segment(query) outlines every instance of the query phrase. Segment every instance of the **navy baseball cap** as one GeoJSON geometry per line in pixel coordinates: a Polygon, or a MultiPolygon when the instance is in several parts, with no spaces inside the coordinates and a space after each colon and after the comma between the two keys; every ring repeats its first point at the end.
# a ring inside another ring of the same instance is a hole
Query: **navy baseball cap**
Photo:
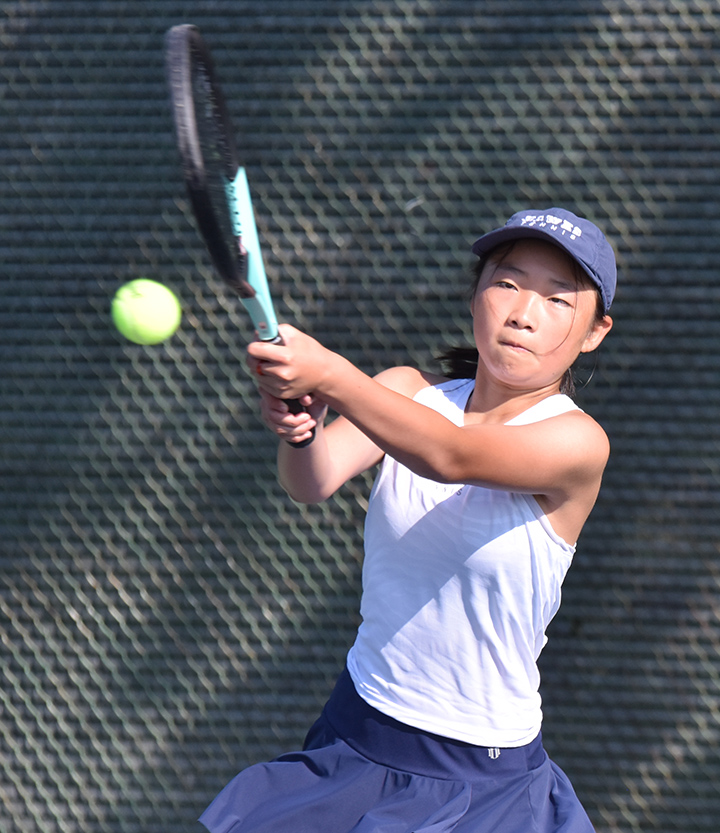
{"type": "Polygon", "coordinates": [[[554,243],[566,251],[580,266],[600,290],[605,312],[609,310],[615,294],[617,279],[616,261],[614,251],[604,235],[595,224],[560,207],[541,210],[525,210],[515,213],[504,226],[482,236],[473,244],[472,251],[480,257],[498,245],[514,240],[526,238],[538,238],[554,243]]]}

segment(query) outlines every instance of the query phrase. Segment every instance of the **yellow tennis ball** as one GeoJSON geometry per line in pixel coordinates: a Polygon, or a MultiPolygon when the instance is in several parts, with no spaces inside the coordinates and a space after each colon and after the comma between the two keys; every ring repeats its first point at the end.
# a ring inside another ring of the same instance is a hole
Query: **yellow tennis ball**
{"type": "Polygon", "coordinates": [[[158,344],[171,336],[177,329],[181,320],[182,312],[180,304],[174,293],[162,284],[148,279],[141,278],[130,281],[119,288],[112,301],[111,316],[115,325],[122,335],[134,343],[146,345],[158,344]]]}

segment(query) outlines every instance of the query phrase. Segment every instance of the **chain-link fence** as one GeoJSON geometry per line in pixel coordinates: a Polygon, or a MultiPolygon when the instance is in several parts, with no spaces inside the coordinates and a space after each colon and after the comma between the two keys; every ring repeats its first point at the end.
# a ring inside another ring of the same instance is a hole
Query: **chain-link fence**
{"type": "Polygon", "coordinates": [[[546,746],[570,776],[600,833],[716,833],[720,811],[720,561],[718,557],[720,214],[720,8],[709,0],[483,0],[206,0],[23,0],[0,2],[2,280],[0,286],[0,830],[4,833],[167,833],[194,830],[197,814],[239,768],[298,745],[333,683],[357,625],[362,521],[370,480],[361,477],[320,507],[295,507],[274,480],[274,440],[262,427],[243,361],[248,319],[216,282],[191,220],[177,162],[164,79],[162,46],[165,29],[178,22],[198,23],[213,49],[243,144],[268,268],[284,319],[296,322],[370,372],[401,362],[430,367],[436,349],[469,336],[465,295],[474,238],[520,208],[561,205],[587,215],[609,231],[621,265],[615,328],[579,401],[608,429],[614,452],[597,508],[582,538],[542,663],[546,746]],[[182,329],[164,345],[142,348],[125,342],[109,325],[109,300],[119,284],[143,275],[175,288],[185,308],[182,329]]]}

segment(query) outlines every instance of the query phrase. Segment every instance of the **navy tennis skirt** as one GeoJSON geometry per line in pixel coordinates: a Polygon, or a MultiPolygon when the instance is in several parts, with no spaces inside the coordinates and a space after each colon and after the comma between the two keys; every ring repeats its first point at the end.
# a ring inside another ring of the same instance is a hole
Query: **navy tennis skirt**
{"type": "Polygon", "coordinates": [[[451,833],[595,833],[565,774],[547,756],[540,736],[524,747],[489,749],[425,733],[398,722],[369,706],[356,692],[349,674],[345,669],[321,715],[308,734],[303,751],[283,755],[272,762],[256,764],[237,775],[216,798],[199,819],[211,833],[451,833]]]}

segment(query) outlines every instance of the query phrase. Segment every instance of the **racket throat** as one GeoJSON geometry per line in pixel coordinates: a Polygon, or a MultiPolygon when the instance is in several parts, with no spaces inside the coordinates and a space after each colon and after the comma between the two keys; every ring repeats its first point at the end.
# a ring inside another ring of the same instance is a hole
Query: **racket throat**
{"type": "Polygon", "coordinates": [[[274,343],[281,343],[282,341],[277,331],[277,326],[276,322],[266,320],[265,309],[262,303],[255,297],[250,298],[241,296],[241,301],[254,322],[258,337],[262,341],[274,343]]]}
{"type": "Polygon", "coordinates": [[[242,266],[238,292],[255,325],[259,338],[264,341],[273,341],[278,335],[278,325],[268,287],[246,173],[243,167],[239,167],[234,179],[226,183],[227,202],[230,207],[235,234],[238,242],[238,261],[242,266]],[[244,290],[250,289],[251,295],[244,290]]]}

